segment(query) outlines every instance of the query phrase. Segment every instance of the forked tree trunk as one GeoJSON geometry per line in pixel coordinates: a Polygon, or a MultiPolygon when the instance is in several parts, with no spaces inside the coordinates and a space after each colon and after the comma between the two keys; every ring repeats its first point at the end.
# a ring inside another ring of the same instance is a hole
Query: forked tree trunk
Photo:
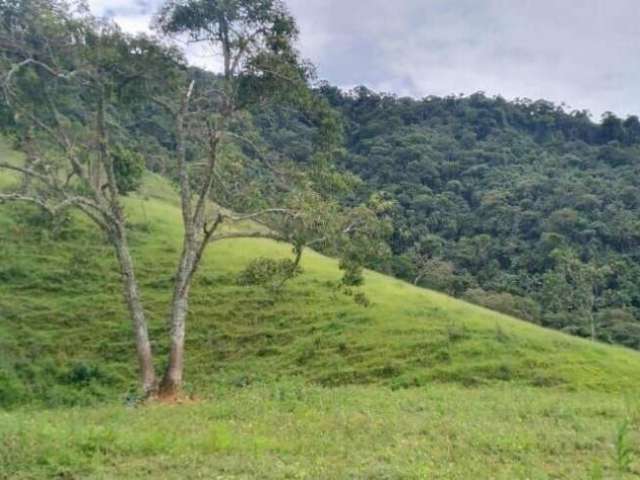
{"type": "Polygon", "coordinates": [[[184,122],[195,83],[191,82],[182,100],[180,108],[176,115],[177,152],[182,213],[184,230],[183,248],[175,278],[175,284],[169,319],[171,344],[168,364],[159,387],[159,395],[161,399],[170,400],[180,395],[183,381],[186,324],[188,313],[189,293],[192,281],[210,237],[215,228],[208,230],[205,218],[206,208],[212,186],[219,136],[209,137],[209,159],[204,175],[203,184],[199,190],[195,207],[193,204],[188,170],[185,157],[184,122]]]}
{"type": "Polygon", "coordinates": [[[151,345],[149,337],[148,328],[136,278],[135,276],[133,262],[129,249],[124,228],[118,226],[117,231],[113,236],[113,241],[121,271],[125,299],[132,321],[141,381],[144,394],[146,398],[153,396],[157,390],[157,385],[151,345]]]}

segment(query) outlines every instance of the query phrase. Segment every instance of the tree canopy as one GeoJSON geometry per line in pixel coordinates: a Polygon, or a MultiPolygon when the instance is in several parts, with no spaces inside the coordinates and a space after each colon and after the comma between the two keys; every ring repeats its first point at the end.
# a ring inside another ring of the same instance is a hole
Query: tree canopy
{"type": "Polygon", "coordinates": [[[640,315],[640,297],[637,287],[640,276],[640,202],[640,139],[637,116],[621,119],[607,112],[600,123],[593,122],[586,111],[569,112],[547,101],[492,99],[480,93],[465,97],[411,99],[373,92],[363,86],[347,93],[327,85],[320,88],[332,106],[341,112],[346,126],[347,148],[340,162],[342,168],[362,178],[361,188],[354,196],[378,193],[393,204],[393,235],[390,244],[394,256],[376,267],[425,286],[442,290],[550,326],[589,337],[593,326],[599,339],[640,347],[637,326],[640,315]],[[627,311],[626,321],[614,312],[627,311]]]}

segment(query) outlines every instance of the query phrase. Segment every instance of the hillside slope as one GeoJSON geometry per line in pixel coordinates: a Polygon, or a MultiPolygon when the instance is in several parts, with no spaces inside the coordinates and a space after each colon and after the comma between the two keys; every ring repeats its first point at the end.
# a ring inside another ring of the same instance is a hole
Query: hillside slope
{"type": "MultiPolygon", "coordinates": [[[[130,328],[121,302],[117,271],[111,250],[94,228],[77,217],[50,233],[35,210],[14,204],[0,206],[0,463],[0,479],[81,478],[85,479],[146,478],[302,479],[371,478],[406,479],[461,479],[634,478],[640,471],[636,461],[640,406],[637,402],[640,355],[633,351],[593,343],[548,330],[368,271],[364,289],[373,304],[366,309],[334,288],[340,276],[336,262],[311,251],[304,258],[304,273],[276,297],[262,289],[237,286],[236,276],[252,257],[290,255],[290,246],[251,239],[217,244],[210,250],[194,290],[188,337],[188,387],[199,399],[188,405],[130,408],[136,385],[130,328]],[[92,408],[39,409],[86,404],[92,408]]],[[[136,261],[160,359],[166,353],[164,317],[180,238],[179,214],[173,189],[161,178],[149,175],[140,194],[127,200],[136,261]]],[[[12,179],[0,176],[0,188],[10,187],[12,179]]]]}
{"type": "MultiPolygon", "coordinates": [[[[260,240],[242,240],[215,244],[209,251],[194,289],[188,337],[188,382],[198,392],[209,391],[213,385],[241,385],[294,375],[321,385],[380,384],[398,387],[420,386],[433,382],[450,382],[471,385],[510,381],[525,385],[631,392],[640,381],[640,356],[634,352],[566,336],[371,272],[367,273],[364,290],[373,304],[366,309],[335,289],[340,275],[335,261],[312,252],[304,254],[304,274],[290,283],[278,297],[262,289],[237,286],[235,279],[250,259],[260,256],[282,257],[290,254],[290,246],[260,240]]],[[[1,343],[0,404],[5,406],[38,399],[48,405],[82,403],[97,398],[110,398],[134,388],[135,377],[130,329],[122,304],[116,266],[110,248],[95,229],[78,218],[68,222],[55,235],[42,226],[38,211],[14,204],[0,206],[0,289],[1,343]]],[[[135,257],[159,358],[165,353],[163,322],[181,235],[180,218],[172,188],[158,176],[149,175],[140,194],[127,200],[135,257]]]]}

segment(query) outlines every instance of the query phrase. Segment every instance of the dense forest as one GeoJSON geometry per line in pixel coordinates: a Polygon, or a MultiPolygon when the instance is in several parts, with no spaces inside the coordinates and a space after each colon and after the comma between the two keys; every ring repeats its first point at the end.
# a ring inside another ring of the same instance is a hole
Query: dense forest
{"type": "MultiPolygon", "coordinates": [[[[374,258],[369,266],[425,287],[435,289],[540,324],[579,335],[640,348],[640,257],[637,252],[640,240],[640,122],[635,115],[623,120],[608,112],[600,122],[594,122],[587,111],[572,111],[543,100],[507,100],[478,93],[470,96],[430,97],[418,100],[377,93],[361,86],[348,93],[326,84],[318,88],[343,119],[345,142],[338,162],[342,170],[360,178],[349,201],[357,202],[373,196],[390,204],[393,227],[388,254],[374,258]]],[[[298,113],[282,110],[255,113],[257,126],[271,148],[303,163],[310,157],[312,130],[298,113]]]]}
{"type": "Polygon", "coordinates": [[[394,204],[394,232],[391,244],[393,254],[388,267],[395,275],[544,325],[640,348],[640,257],[637,252],[640,240],[640,123],[635,115],[624,120],[606,113],[601,123],[593,123],[586,112],[568,112],[548,102],[523,100],[508,102],[501,98],[488,98],[480,93],[466,97],[429,98],[418,100],[376,94],[363,87],[347,95],[329,87],[325,91],[332,104],[344,114],[348,148],[341,165],[363,178],[365,191],[378,191],[394,204]]]}

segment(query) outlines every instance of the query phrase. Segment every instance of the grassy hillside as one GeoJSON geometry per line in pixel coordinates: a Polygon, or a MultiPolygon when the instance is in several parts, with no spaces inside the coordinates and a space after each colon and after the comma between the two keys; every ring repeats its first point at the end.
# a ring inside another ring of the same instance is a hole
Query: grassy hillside
{"type": "MultiPolygon", "coordinates": [[[[434,381],[474,385],[507,381],[540,386],[561,386],[571,390],[585,387],[609,391],[628,390],[640,381],[640,355],[626,350],[592,343],[553,332],[370,272],[364,289],[373,305],[365,309],[332,288],[340,277],[335,261],[308,252],[303,262],[305,273],[276,298],[266,290],[236,286],[235,278],[248,261],[258,256],[289,256],[290,246],[259,240],[221,242],[211,248],[193,292],[188,351],[188,379],[199,392],[213,383],[248,383],[283,376],[299,376],[323,385],[374,383],[400,387],[425,385],[434,381]]],[[[8,375],[21,385],[27,398],[66,402],[64,377],[80,376],[86,390],[109,397],[114,392],[126,391],[134,378],[130,329],[121,300],[117,271],[111,250],[93,227],[77,220],[61,228],[56,237],[40,226],[38,213],[12,204],[2,208],[2,253],[0,302],[3,319],[5,363],[9,363],[8,375]]],[[[150,177],[143,197],[130,198],[128,204],[137,266],[156,339],[163,339],[163,324],[180,238],[179,210],[166,198],[171,190],[156,177],[150,177]]],[[[76,395],[79,390],[73,384],[69,394],[76,395]]],[[[165,346],[161,343],[156,348],[161,355],[165,346]]]]}
{"type": "MultiPolygon", "coordinates": [[[[235,279],[244,266],[255,256],[290,256],[290,247],[263,240],[230,241],[212,246],[193,290],[188,337],[187,387],[201,399],[187,406],[134,409],[122,405],[135,391],[135,369],[130,329],[121,300],[117,269],[111,250],[94,228],[78,217],[59,227],[55,234],[44,228],[37,210],[13,204],[0,206],[0,407],[15,409],[0,414],[0,478],[266,478],[608,478],[616,472],[640,472],[638,462],[622,466],[626,442],[637,449],[640,408],[637,397],[640,374],[640,355],[628,350],[593,343],[548,330],[371,272],[367,273],[364,290],[373,303],[366,309],[334,288],[340,276],[335,261],[314,253],[304,255],[304,273],[276,297],[263,289],[238,286],[235,279]],[[68,410],[41,411],[37,408],[76,405],[68,410]],[[624,422],[630,422],[630,432],[615,439],[624,422]],[[111,405],[82,407],[100,401],[111,405]]],[[[140,195],[127,199],[135,257],[159,359],[166,353],[164,320],[181,233],[174,191],[161,179],[150,174],[140,195]]],[[[6,188],[12,180],[0,176],[0,188],[6,188]]]]}

